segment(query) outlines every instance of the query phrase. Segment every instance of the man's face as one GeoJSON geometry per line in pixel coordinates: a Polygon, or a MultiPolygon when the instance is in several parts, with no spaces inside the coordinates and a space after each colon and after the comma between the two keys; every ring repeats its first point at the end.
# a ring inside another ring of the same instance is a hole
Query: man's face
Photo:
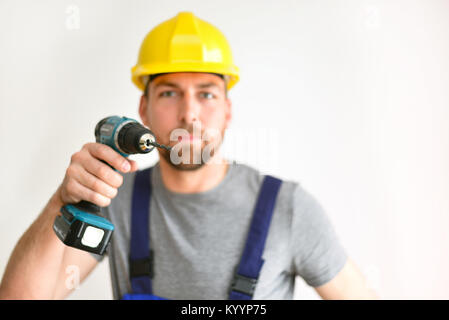
{"type": "Polygon", "coordinates": [[[231,102],[225,95],[225,81],[216,75],[205,73],[185,72],[181,73],[171,73],[160,75],[150,82],[148,90],[148,97],[142,96],[140,104],[139,112],[143,122],[154,134],[158,143],[174,147],[171,152],[162,149],[158,149],[161,158],[178,170],[194,170],[199,168],[213,156],[216,155],[224,137],[224,133],[231,120],[231,102]],[[187,136],[181,136],[187,133],[187,136]]]}

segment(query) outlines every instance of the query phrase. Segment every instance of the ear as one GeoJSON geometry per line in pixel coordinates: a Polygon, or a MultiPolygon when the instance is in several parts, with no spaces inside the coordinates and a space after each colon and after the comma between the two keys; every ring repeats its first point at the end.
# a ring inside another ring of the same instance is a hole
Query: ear
{"type": "Polygon", "coordinates": [[[226,98],[225,103],[226,110],[225,111],[225,128],[226,130],[229,126],[231,122],[232,118],[232,103],[230,99],[228,98],[226,98]]]}
{"type": "Polygon", "coordinates": [[[147,113],[148,104],[148,100],[146,96],[143,93],[140,99],[139,110],[139,114],[143,124],[148,127],[149,127],[149,123],[147,113]]]}

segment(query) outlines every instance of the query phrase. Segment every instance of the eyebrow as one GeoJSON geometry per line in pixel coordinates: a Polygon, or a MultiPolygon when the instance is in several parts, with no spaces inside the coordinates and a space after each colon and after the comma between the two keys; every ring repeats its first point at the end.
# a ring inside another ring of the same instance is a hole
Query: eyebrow
{"type": "Polygon", "coordinates": [[[202,88],[217,87],[217,88],[219,87],[216,83],[212,82],[207,82],[209,83],[205,83],[197,85],[197,88],[202,88]]]}
{"type": "MultiPolygon", "coordinates": [[[[169,81],[165,81],[163,80],[156,84],[155,83],[154,89],[156,89],[161,86],[166,86],[176,88],[178,88],[179,90],[179,86],[175,83],[169,81]]],[[[198,88],[202,89],[212,87],[219,87],[216,83],[212,82],[208,82],[206,83],[202,83],[196,86],[198,88]]]]}

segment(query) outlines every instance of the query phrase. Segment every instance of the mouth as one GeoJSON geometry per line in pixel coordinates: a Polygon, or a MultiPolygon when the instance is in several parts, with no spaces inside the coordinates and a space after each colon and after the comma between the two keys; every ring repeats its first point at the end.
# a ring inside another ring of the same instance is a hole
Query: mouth
{"type": "Polygon", "coordinates": [[[185,142],[189,142],[189,141],[191,142],[200,140],[199,138],[191,134],[189,135],[179,136],[178,138],[178,142],[182,142],[181,141],[185,142]]]}

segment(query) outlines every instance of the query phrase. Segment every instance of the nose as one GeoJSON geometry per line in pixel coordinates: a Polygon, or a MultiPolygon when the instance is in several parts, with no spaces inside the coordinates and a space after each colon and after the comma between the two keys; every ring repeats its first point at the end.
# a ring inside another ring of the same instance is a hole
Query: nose
{"type": "Polygon", "coordinates": [[[180,109],[179,112],[179,118],[178,120],[182,123],[191,124],[195,122],[195,121],[199,121],[199,115],[201,108],[200,104],[199,103],[195,98],[193,94],[189,93],[186,92],[183,96],[180,109]]]}

